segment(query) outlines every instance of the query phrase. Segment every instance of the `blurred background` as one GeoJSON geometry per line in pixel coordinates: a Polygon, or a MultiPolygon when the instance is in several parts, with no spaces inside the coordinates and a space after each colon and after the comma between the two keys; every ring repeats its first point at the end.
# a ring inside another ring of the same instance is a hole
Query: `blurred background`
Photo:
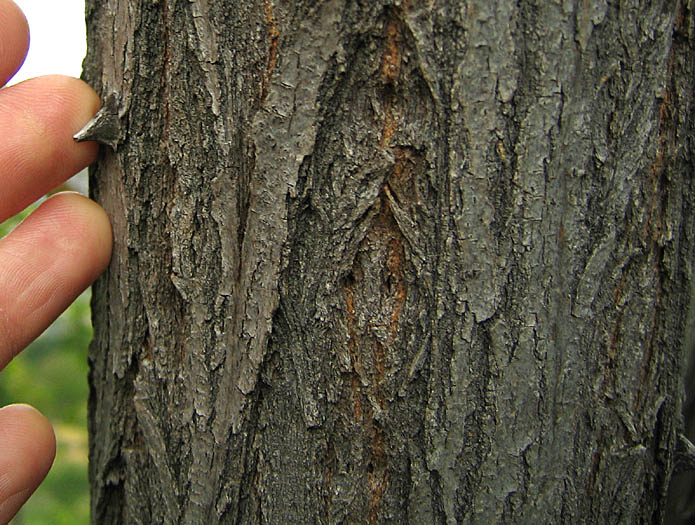
{"type": "MultiPolygon", "coordinates": [[[[89,497],[87,475],[87,446],[86,405],[88,393],[87,376],[87,347],[91,338],[91,328],[88,291],[86,292],[36,341],[9,364],[0,375],[0,406],[19,402],[31,404],[42,412],[53,423],[57,440],[57,452],[54,465],[45,481],[13,521],[12,525],[29,524],[89,524],[89,497]]],[[[86,40],[84,22],[84,0],[14,0],[24,11],[30,26],[30,50],[24,65],[17,75],[11,80],[10,85],[35,76],[58,73],[79,77],[86,50],[86,40]]],[[[63,188],[87,193],[86,171],[67,182],[63,188]]],[[[0,225],[0,236],[4,236],[29,213],[33,206],[22,214],[0,225]]]]}

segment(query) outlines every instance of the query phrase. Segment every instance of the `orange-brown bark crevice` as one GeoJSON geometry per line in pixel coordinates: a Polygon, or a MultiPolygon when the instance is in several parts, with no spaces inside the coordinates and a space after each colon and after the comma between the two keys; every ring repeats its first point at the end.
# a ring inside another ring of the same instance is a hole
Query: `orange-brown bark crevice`
{"type": "Polygon", "coordinates": [[[260,105],[264,103],[267,96],[270,79],[271,75],[277,64],[278,56],[278,42],[280,31],[274,15],[273,8],[271,0],[265,0],[264,7],[265,18],[268,25],[268,37],[269,41],[268,56],[267,64],[262,83],[261,90],[260,105]]]}
{"type": "Polygon", "coordinates": [[[359,366],[358,364],[360,360],[357,349],[357,339],[358,341],[353,282],[345,284],[345,295],[347,316],[346,320],[348,332],[348,348],[352,370],[350,377],[351,396],[353,403],[353,414],[355,423],[360,423],[363,418],[363,413],[359,379],[357,370],[359,366]]]}
{"type": "Polygon", "coordinates": [[[387,82],[394,83],[398,76],[400,68],[401,56],[400,45],[401,47],[401,36],[399,28],[399,22],[396,18],[391,18],[387,21],[385,30],[386,36],[386,47],[385,52],[382,58],[381,71],[384,78],[387,82]]]}
{"type": "Polygon", "coordinates": [[[370,450],[371,457],[368,466],[367,478],[370,491],[368,518],[368,523],[373,524],[378,522],[379,512],[383,499],[383,495],[389,480],[389,474],[387,462],[387,456],[385,452],[385,436],[383,430],[377,426],[372,423],[370,450]]]}
{"type": "MultiPolygon", "coordinates": [[[[385,22],[385,46],[381,61],[380,70],[382,80],[387,87],[396,85],[400,74],[402,58],[402,49],[403,41],[401,29],[401,22],[394,14],[385,22]]],[[[397,107],[397,96],[393,89],[386,89],[384,96],[384,119],[382,125],[380,147],[388,147],[394,133],[398,127],[400,117],[397,107]]]]}
{"type": "Polygon", "coordinates": [[[390,229],[392,233],[388,242],[386,263],[389,279],[391,282],[390,290],[392,302],[389,329],[389,343],[393,343],[397,339],[400,316],[406,299],[405,272],[405,254],[400,232],[391,214],[389,213],[389,218],[383,220],[390,229]]]}

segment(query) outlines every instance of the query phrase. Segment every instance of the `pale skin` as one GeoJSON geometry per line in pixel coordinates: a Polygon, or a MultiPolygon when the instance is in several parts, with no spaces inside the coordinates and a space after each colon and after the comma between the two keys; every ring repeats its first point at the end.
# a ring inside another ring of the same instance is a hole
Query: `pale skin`
{"type": "MultiPolygon", "coordinates": [[[[110,258],[112,239],[109,221],[103,209],[89,199],[74,193],[60,193],[46,200],[8,236],[0,240],[0,369],[37,336],[105,269],[110,258]]],[[[0,221],[6,220],[95,160],[98,145],[92,142],[76,143],[71,137],[88,122],[100,106],[100,100],[94,91],[81,80],[60,76],[49,76],[32,79],[0,91],[0,221]]],[[[8,523],[48,473],[55,454],[55,438],[50,422],[35,409],[25,405],[11,405],[0,409],[0,523],[8,523]]],[[[0,0],[0,86],[4,84],[20,67],[26,54],[29,39],[27,23],[19,8],[10,0],[0,0]]]]}

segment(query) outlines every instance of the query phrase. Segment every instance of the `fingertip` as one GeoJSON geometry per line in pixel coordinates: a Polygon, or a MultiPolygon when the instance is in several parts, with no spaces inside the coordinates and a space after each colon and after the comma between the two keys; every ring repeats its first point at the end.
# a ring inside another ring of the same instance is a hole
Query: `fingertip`
{"type": "MultiPolygon", "coordinates": [[[[31,110],[25,114],[35,119],[34,128],[44,128],[37,131],[48,139],[62,138],[61,147],[67,144],[66,138],[72,139],[73,135],[82,129],[96,113],[101,106],[101,101],[98,95],[87,83],[80,79],[64,75],[46,75],[26,80],[12,87],[13,95],[13,107],[22,106],[31,110]]],[[[96,152],[96,148],[79,148],[84,145],[95,146],[89,143],[83,144],[73,143],[73,147],[85,150],[92,149],[96,152]]]]}
{"type": "Polygon", "coordinates": [[[56,194],[45,201],[8,235],[0,241],[0,295],[0,369],[15,355],[41,333],[83,290],[89,286],[108,265],[111,254],[112,235],[110,223],[104,211],[99,205],[79,194],[69,192],[56,194]]]}
{"type": "Polygon", "coordinates": [[[19,69],[22,65],[26,56],[29,46],[29,26],[26,18],[24,14],[17,4],[10,0],[0,0],[0,28],[2,28],[2,32],[0,32],[0,86],[4,85],[19,69]]]}
{"type": "Polygon", "coordinates": [[[55,456],[56,440],[52,424],[40,411],[30,405],[22,403],[16,403],[0,408],[0,442],[7,439],[16,440],[20,445],[25,440],[27,450],[36,452],[29,460],[34,468],[32,472],[44,473],[41,478],[48,472],[55,456]]]}
{"type": "Polygon", "coordinates": [[[66,297],[79,295],[106,267],[110,261],[112,246],[112,233],[110,221],[104,209],[94,201],[76,192],[60,192],[48,198],[18,226],[8,239],[11,243],[13,237],[23,244],[36,246],[45,260],[52,260],[51,271],[59,273],[55,277],[56,282],[70,283],[71,293],[66,293],[66,297]]]}
{"type": "Polygon", "coordinates": [[[5,189],[0,196],[0,209],[4,217],[11,216],[94,161],[98,151],[98,144],[91,142],[76,143],[72,137],[94,116],[101,104],[99,98],[92,88],[81,80],[63,75],[49,75],[28,80],[0,91],[0,136],[4,137],[0,145],[0,184],[5,189]]]}
{"type": "Polygon", "coordinates": [[[31,406],[22,404],[15,404],[0,408],[0,524],[9,521],[39,485],[49,471],[55,457],[56,443],[55,435],[51,424],[43,415],[31,406]]]}
{"type": "Polygon", "coordinates": [[[89,253],[91,257],[89,283],[97,277],[107,266],[111,257],[113,237],[110,220],[104,209],[94,201],[77,192],[61,192],[50,197],[41,207],[46,207],[46,212],[54,216],[52,220],[63,221],[70,226],[70,230],[63,233],[67,238],[65,242],[70,243],[77,247],[80,253],[89,253]]]}
{"type": "Polygon", "coordinates": [[[74,131],[71,136],[78,132],[96,113],[101,106],[101,101],[98,95],[87,83],[80,79],[63,75],[47,75],[36,79],[43,84],[43,89],[50,89],[56,102],[62,102],[70,107],[74,108],[70,115],[72,120],[71,127],[74,131]]]}

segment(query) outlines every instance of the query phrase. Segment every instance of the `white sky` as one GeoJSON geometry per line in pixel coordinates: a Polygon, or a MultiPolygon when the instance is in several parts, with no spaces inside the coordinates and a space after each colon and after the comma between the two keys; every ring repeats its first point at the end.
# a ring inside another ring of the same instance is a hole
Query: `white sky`
{"type": "MultiPolygon", "coordinates": [[[[76,77],[81,76],[82,62],[86,53],[86,37],[84,8],[84,0],[14,0],[24,13],[28,21],[30,29],[30,45],[28,54],[23,66],[7,85],[11,85],[33,77],[49,74],[64,74],[76,77]]],[[[67,188],[87,194],[87,184],[86,169],[69,180],[67,188]]]]}
{"type": "Polygon", "coordinates": [[[82,62],[86,53],[86,36],[84,22],[84,0],[14,0],[24,12],[30,27],[30,48],[25,63],[9,84],[13,84],[25,79],[41,75],[59,73],[79,77],[82,69],[82,62]]]}

